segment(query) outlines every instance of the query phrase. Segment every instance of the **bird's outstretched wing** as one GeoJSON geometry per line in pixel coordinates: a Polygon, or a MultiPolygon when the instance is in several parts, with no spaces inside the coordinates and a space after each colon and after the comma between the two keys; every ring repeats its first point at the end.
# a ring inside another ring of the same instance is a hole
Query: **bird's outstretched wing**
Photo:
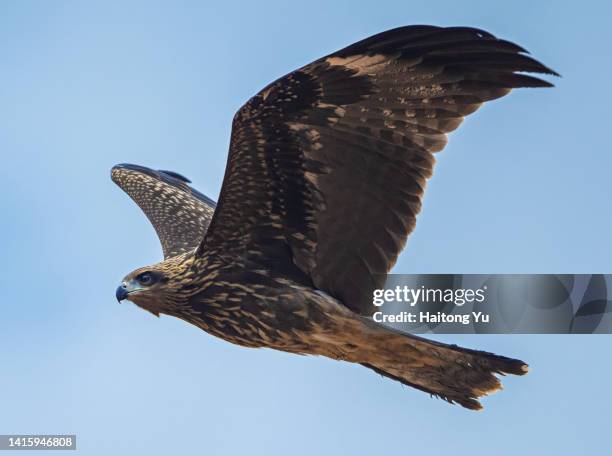
{"type": "Polygon", "coordinates": [[[121,164],[113,167],[111,173],[112,180],[128,194],[143,211],[152,224],[156,231],[162,246],[164,258],[168,258],[195,249],[202,240],[207,230],[215,209],[216,203],[188,185],[189,180],[177,173],[166,171],[156,171],[139,165],[121,164]]]}
{"type": "Polygon", "coordinates": [[[218,208],[199,252],[212,251],[274,267],[282,267],[283,260],[294,263],[310,278],[314,286],[332,295],[356,312],[370,314],[371,290],[382,285],[386,274],[394,264],[415,224],[427,178],[431,177],[435,153],[443,149],[447,140],[446,134],[459,126],[465,116],[472,113],[484,102],[504,96],[515,87],[548,87],[550,83],[522,73],[556,73],[527,55],[524,49],[481,30],[455,27],[409,26],[381,33],[320,59],[273,82],[246,103],[234,117],[229,156],[218,208]]]}

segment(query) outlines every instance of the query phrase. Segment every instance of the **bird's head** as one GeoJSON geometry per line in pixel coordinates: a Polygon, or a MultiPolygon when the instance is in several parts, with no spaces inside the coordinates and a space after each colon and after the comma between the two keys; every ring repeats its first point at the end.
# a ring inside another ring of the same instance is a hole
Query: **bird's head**
{"type": "Polygon", "coordinates": [[[173,258],[156,264],[136,269],[124,277],[121,284],[116,291],[116,297],[118,301],[128,300],[157,316],[161,313],[170,313],[186,299],[182,292],[191,275],[189,273],[190,263],[181,259],[173,258]]]}

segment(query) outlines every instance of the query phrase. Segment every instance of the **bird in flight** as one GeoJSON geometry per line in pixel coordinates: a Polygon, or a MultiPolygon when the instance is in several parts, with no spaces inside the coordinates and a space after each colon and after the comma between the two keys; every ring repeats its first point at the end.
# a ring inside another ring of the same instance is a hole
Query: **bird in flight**
{"type": "Polygon", "coordinates": [[[478,398],[501,388],[496,374],[525,374],[528,366],[519,360],[423,339],[373,322],[372,291],[381,287],[414,228],[427,180],[432,174],[435,154],[445,147],[448,134],[485,102],[504,96],[517,87],[551,87],[550,83],[525,73],[557,75],[517,45],[478,29],[463,27],[407,26],[380,33],[319,59],[271,83],[240,108],[233,120],[229,155],[218,204],[192,188],[189,180],[176,173],[127,164],[114,166],[110,177],[138,204],[153,225],[161,242],[165,260],[128,273],[115,293],[119,301],[127,299],[151,313],[175,316],[227,341],[247,347],[267,347],[297,354],[320,355],[365,366],[380,374],[469,409],[481,409],[478,398]]]}

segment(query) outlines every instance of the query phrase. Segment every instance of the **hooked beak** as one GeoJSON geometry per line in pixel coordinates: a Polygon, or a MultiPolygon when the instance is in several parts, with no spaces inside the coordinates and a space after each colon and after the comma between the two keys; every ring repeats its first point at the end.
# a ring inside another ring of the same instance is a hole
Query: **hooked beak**
{"type": "Polygon", "coordinates": [[[127,289],[126,283],[124,282],[117,288],[116,293],[116,298],[119,303],[124,300],[127,299],[129,293],[127,289]]]}
{"type": "Polygon", "coordinates": [[[139,291],[143,288],[132,282],[134,281],[130,281],[128,282],[124,282],[117,288],[116,293],[116,298],[118,302],[122,301],[129,298],[129,294],[133,292],[139,291]]]}

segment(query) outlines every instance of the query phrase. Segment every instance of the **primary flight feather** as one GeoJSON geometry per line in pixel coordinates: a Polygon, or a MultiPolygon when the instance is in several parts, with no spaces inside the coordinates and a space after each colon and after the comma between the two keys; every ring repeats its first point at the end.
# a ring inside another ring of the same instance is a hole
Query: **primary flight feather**
{"type": "Polygon", "coordinates": [[[155,227],[163,247],[164,261],[127,274],[117,292],[117,299],[128,299],[152,313],[176,316],[228,341],[248,347],[267,347],[299,354],[321,355],[364,365],[381,374],[470,409],[481,409],[478,398],[501,387],[496,374],[524,374],[528,368],[522,361],[435,342],[393,330],[372,321],[372,290],[381,287],[415,225],[427,179],[433,174],[434,154],[444,148],[448,134],[483,103],[506,95],[514,87],[548,87],[552,84],[526,73],[557,74],[529,56],[523,48],[478,29],[459,27],[407,26],[375,35],[313,62],[273,82],[248,101],[234,117],[228,161],[218,205],[189,186],[189,181],[177,173],[152,170],[138,165],[118,165],[112,169],[112,179],[134,199],[155,227]]]}

